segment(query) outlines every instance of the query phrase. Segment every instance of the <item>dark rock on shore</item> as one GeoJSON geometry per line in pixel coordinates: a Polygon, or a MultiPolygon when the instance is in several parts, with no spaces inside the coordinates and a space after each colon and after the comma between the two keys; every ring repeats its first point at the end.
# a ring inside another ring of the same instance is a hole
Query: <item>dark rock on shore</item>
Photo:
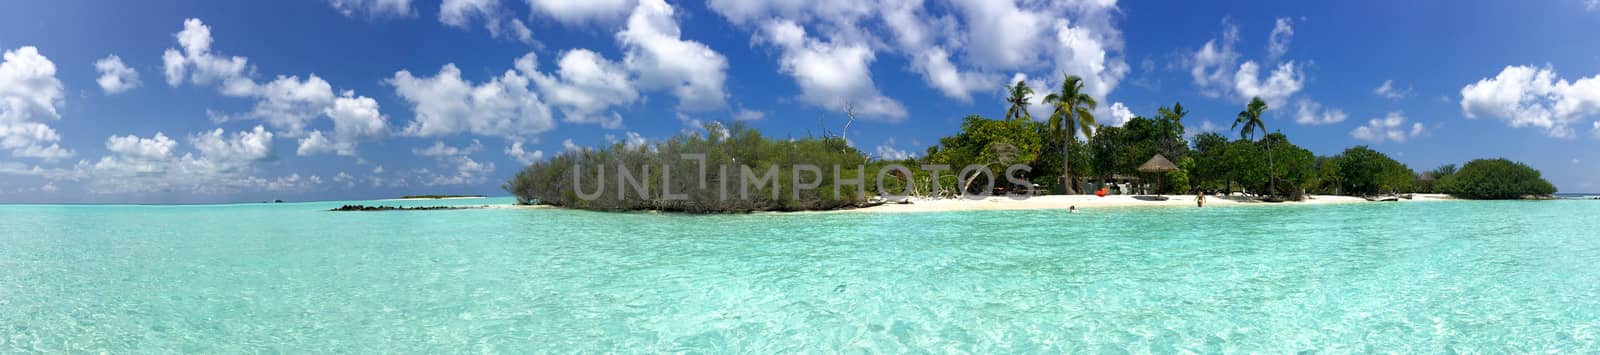
{"type": "Polygon", "coordinates": [[[388,206],[345,205],[332,209],[328,211],[411,211],[434,210],[450,210],[484,208],[488,206],[420,206],[416,207],[394,206],[388,206]]]}

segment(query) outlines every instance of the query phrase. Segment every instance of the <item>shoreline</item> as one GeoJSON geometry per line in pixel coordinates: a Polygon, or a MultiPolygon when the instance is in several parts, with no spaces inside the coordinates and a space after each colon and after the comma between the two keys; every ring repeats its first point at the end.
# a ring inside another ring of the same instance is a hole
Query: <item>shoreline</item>
{"type": "MultiPolygon", "coordinates": [[[[1141,200],[1132,195],[1118,195],[1102,197],[1091,195],[1048,195],[1019,200],[1002,197],[994,197],[978,200],[912,198],[910,204],[884,204],[879,206],[823,212],[862,213],[952,212],[964,211],[1045,210],[1064,210],[1074,205],[1080,210],[1092,208],[1153,207],[1171,208],[1176,207],[1196,208],[1195,196],[1169,196],[1167,201],[1141,200]]],[[[1331,195],[1311,195],[1308,200],[1276,203],[1262,202],[1243,196],[1224,197],[1207,196],[1205,207],[1264,206],[1280,205],[1289,206],[1371,203],[1397,203],[1391,202],[1373,202],[1359,197],[1331,195]]],[[[1458,200],[1447,195],[1439,194],[1413,194],[1413,200],[1401,199],[1398,203],[1458,200]]]]}
{"type": "MultiPolygon", "coordinates": [[[[1102,197],[1091,195],[1048,195],[1019,200],[1003,197],[993,197],[977,200],[912,198],[910,204],[888,203],[876,206],[831,210],[807,211],[755,211],[748,214],[864,213],[918,213],[984,211],[1065,210],[1071,206],[1076,206],[1079,210],[1102,208],[1196,208],[1194,196],[1169,196],[1167,201],[1156,201],[1142,200],[1133,195],[1117,195],[1102,197]]],[[[1454,201],[1463,201],[1444,194],[1412,194],[1414,199],[1389,202],[1375,202],[1359,197],[1335,195],[1310,195],[1307,200],[1276,203],[1261,202],[1249,197],[1239,196],[1227,197],[1207,196],[1205,208],[1223,208],[1243,206],[1296,206],[1335,205],[1369,203],[1400,203],[1454,201]]],[[[486,205],[483,209],[563,209],[567,208],[544,205],[514,205],[486,205]]],[[[643,210],[623,212],[644,213],[660,213],[660,211],[643,210]]],[[[582,209],[568,209],[578,211],[582,209]]]]}
{"type": "Polygon", "coordinates": [[[444,200],[482,199],[489,198],[488,196],[454,196],[452,197],[425,197],[403,198],[381,199],[373,201],[421,201],[444,200]]]}

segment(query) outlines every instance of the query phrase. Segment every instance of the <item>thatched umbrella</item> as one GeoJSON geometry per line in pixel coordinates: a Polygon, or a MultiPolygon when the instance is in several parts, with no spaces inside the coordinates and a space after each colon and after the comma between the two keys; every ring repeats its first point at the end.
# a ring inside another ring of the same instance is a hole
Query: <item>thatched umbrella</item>
{"type": "MultiPolygon", "coordinates": [[[[1179,170],[1179,167],[1160,154],[1156,154],[1149,160],[1137,168],[1138,171],[1144,173],[1157,173],[1162,174],[1173,171],[1179,170]]],[[[1158,174],[1157,183],[1158,181],[1157,190],[1159,192],[1159,186],[1160,178],[1158,174]]]]}

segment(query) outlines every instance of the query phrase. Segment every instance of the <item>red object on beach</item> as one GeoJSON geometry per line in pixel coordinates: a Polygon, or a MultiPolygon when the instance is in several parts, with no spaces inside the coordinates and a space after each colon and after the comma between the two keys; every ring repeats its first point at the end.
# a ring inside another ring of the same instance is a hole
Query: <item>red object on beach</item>
{"type": "Polygon", "coordinates": [[[1108,193],[1107,189],[1105,188],[1099,188],[1095,193],[1096,196],[1101,197],[1105,197],[1108,193]]]}

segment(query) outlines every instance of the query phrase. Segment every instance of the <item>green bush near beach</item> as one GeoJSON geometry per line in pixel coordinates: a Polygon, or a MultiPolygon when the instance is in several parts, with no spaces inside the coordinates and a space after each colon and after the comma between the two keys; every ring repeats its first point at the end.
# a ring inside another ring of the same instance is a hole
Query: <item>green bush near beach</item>
{"type": "Polygon", "coordinates": [[[1458,197],[1472,199],[1519,199],[1529,197],[1541,197],[1554,194],[1557,188],[1541,177],[1540,172],[1522,163],[1503,159],[1481,159],[1470,161],[1452,174],[1442,177],[1436,184],[1438,190],[1458,197]]]}
{"type": "Polygon", "coordinates": [[[610,211],[651,210],[697,213],[826,210],[858,206],[867,199],[863,190],[874,192],[878,170],[868,165],[867,156],[838,137],[791,139],[766,138],[757,130],[736,122],[725,127],[719,124],[709,125],[704,135],[686,133],[650,146],[629,146],[619,143],[607,148],[567,152],[548,160],[533,163],[502,187],[524,204],[532,203],[581,209],[610,211]],[[836,183],[861,178],[864,184],[854,184],[835,188],[836,183]],[[682,154],[703,154],[705,161],[684,158],[682,154]],[[819,171],[797,170],[796,165],[818,166],[819,171]],[[803,186],[817,185],[794,193],[797,182],[803,186]],[[750,169],[750,184],[739,177],[750,169]]]}

